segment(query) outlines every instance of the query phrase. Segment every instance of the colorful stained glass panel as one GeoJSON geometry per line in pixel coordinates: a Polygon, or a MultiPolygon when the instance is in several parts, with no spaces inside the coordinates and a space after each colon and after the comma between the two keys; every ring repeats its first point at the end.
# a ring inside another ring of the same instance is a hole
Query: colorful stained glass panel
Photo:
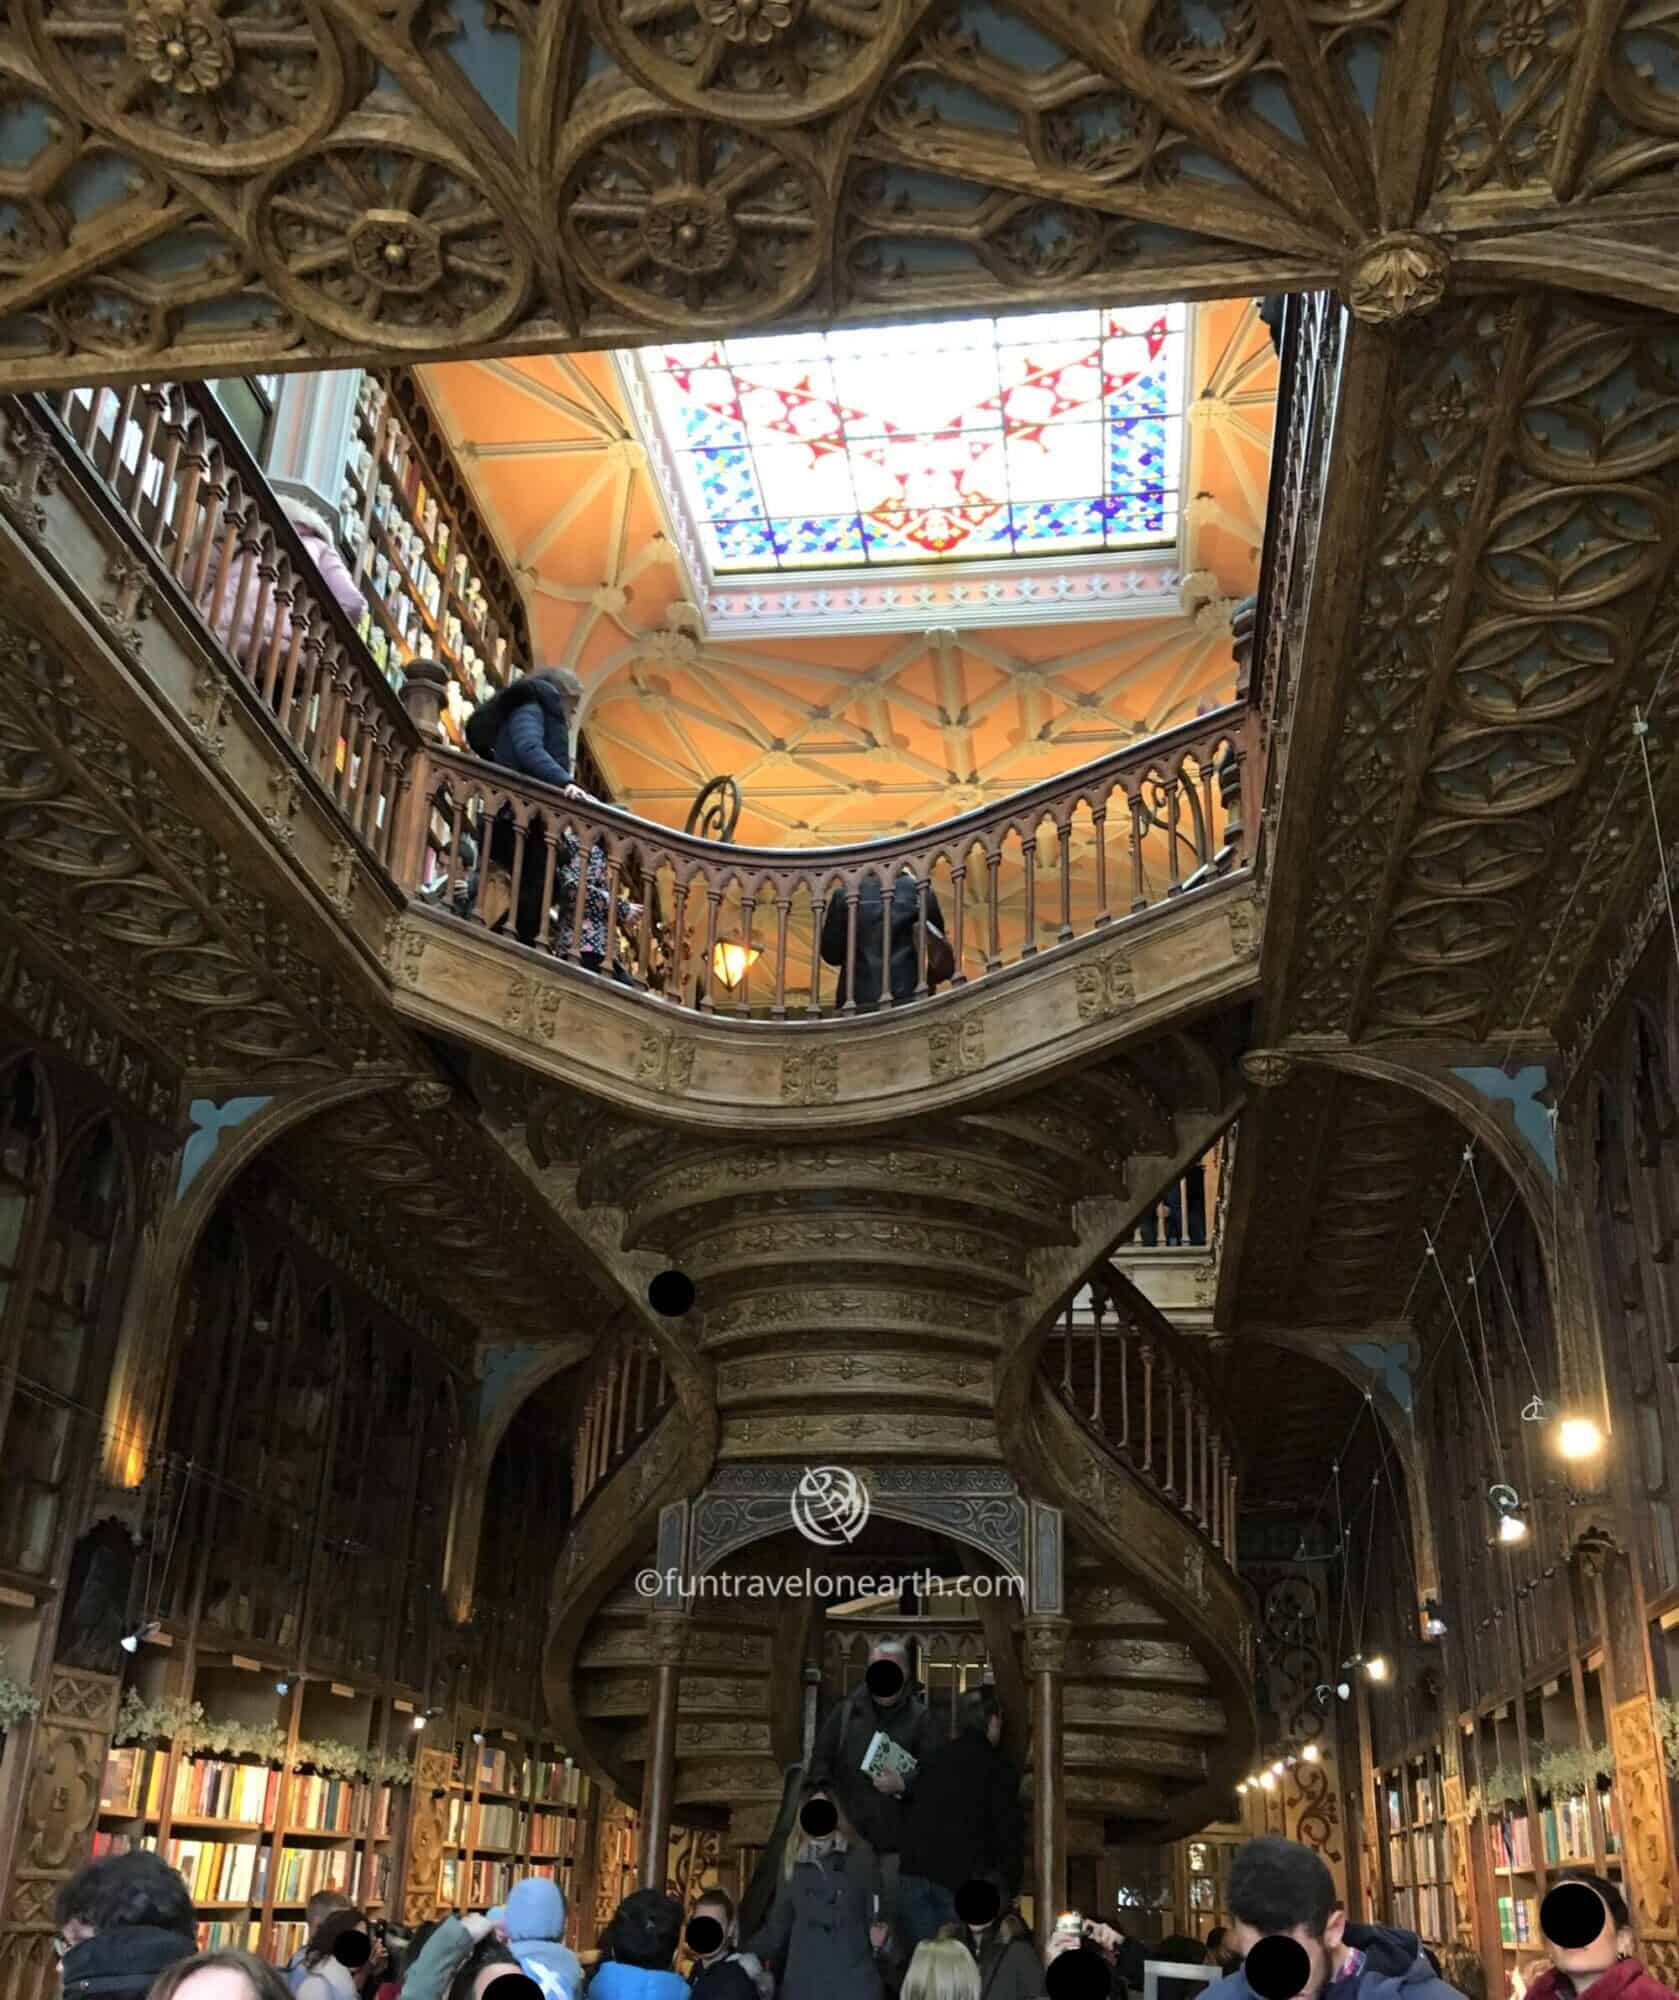
{"type": "Polygon", "coordinates": [[[657,410],[714,567],[721,571],[922,562],[1168,543],[1177,535],[1188,310],[1174,305],[673,345],[643,357],[657,410]]]}

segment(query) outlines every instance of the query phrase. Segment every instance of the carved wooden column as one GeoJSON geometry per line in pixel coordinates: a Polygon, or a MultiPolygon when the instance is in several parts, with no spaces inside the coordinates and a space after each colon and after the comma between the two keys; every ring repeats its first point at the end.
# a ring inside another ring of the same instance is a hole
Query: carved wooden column
{"type": "Polygon", "coordinates": [[[662,1609],[649,1612],[647,1621],[652,1677],[648,1742],[641,1801],[639,1886],[661,1889],[665,1888],[674,1778],[676,1726],[680,1683],[680,1666],[688,1637],[688,1620],[683,1612],[662,1609]]]}
{"type": "Polygon", "coordinates": [[[400,1908],[405,1922],[413,1927],[435,1916],[437,1910],[439,1871],[444,1842],[444,1800],[451,1777],[453,1759],[450,1750],[424,1747],[417,1753],[410,1793],[400,1908]]]}
{"type": "Polygon", "coordinates": [[[1055,1921],[1066,1898],[1066,1803],[1063,1764],[1063,1677],[1072,1621],[1062,1616],[1032,1615],[1024,1621],[1025,1661],[1031,1693],[1033,1719],[1032,1736],[1033,1799],[1032,1864],[1034,1926],[1040,1951],[1046,1951],[1055,1921]]]}
{"type": "Polygon", "coordinates": [[[1622,1549],[1599,1545],[1593,1555],[1605,1653],[1605,1702],[1623,1831],[1624,1886],[1642,1959],[1663,1982],[1679,1973],[1679,1906],[1676,1902],[1674,1838],[1669,1785],[1652,1696],[1653,1683],[1644,1597],[1634,1561],[1622,1549]]]}

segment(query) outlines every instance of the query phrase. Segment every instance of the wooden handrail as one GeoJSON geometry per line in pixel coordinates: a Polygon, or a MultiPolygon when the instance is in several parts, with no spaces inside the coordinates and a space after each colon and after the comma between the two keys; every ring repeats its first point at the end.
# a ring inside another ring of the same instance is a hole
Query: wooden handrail
{"type": "Polygon", "coordinates": [[[741,1017],[860,1012],[855,990],[861,943],[875,942],[877,962],[890,963],[894,931],[913,930],[913,949],[896,995],[888,982],[877,1005],[898,1007],[929,995],[935,899],[956,968],[951,983],[960,986],[1036,955],[1046,941],[1061,943],[1158,904],[1243,861],[1242,768],[1246,709],[1234,704],[923,831],[827,849],[746,848],[705,840],[536,783],[433,744],[413,782],[434,813],[395,865],[402,885],[415,890],[432,864],[440,905],[468,921],[512,928],[505,905],[526,906],[525,941],[572,963],[587,963],[591,943],[601,955],[591,969],[620,973],[674,1005],[741,1017]],[[463,858],[468,842],[496,847],[508,881],[492,894],[485,865],[470,873],[463,858]],[[859,900],[871,877],[882,893],[872,916],[859,900]],[[640,908],[623,912],[623,883],[638,884],[640,908]],[[822,944],[826,925],[833,978],[826,998],[822,944]],[[1044,846],[1049,846],[1053,900],[1044,896],[1044,846]],[[914,889],[900,901],[891,891],[907,871],[914,889]],[[649,885],[656,886],[663,924],[655,927],[649,885]],[[619,913],[586,937],[587,918],[619,913]],[[878,924],[878,941],[859,938],[864,922],[878,924]]]}
{"type": "Polygon", "coordinates": [[[744,848],[706,840],[528,780],[450,749],[436,727],[441,686],[417,669],[397,694],[328,590],[282,507],[208,389],[157,382],[13,400],[12,407],[46,435],[107,516],[126,517],[160,594],[201,624],[375,861],[410,895],[426,889],[449,914],[517,932],[523,941],[702,1013],[777,1019],[898,1007],[926,998],[939,984],[940,930],[954,960],[953,986],[972,982],[1174,897],[1250,860],[1254,815],[1245,801],[1251,710],[1240,701],[925,830],[827,849],[744,848]],[[889,966],[899,961],[878,997],[857,991],[859,963],[889,966]],[[471,842],[488,851],[470,875],[464,857],[471,842]],[[880,899],[862,900],[871,877],[880,899]]]}
{"type": "Polygon", "coordinates": [[[1233,1435],[1217,1413],[1217,1397],[1200,1355],[1143,1301],[1118,1271],[1104,1265],[1066,1302],[1045,1345],[1039,1366],[1042,1379],[1076,1419],[1108,1450],[1195,1526],[1227,1563],[1235,1566],[1239,1463],[1233,1435]]]}

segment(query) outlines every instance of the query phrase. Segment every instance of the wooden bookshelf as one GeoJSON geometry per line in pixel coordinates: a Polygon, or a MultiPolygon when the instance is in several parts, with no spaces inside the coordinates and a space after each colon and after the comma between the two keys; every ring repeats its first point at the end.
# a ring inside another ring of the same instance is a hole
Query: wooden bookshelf
{"type": "Polygon", "coordinates": [[[1437,1748],[1388,1768],[1380,1774],[1379,1796],[1392,1921],[1415,1932],[1425,1941],[1438,1946],[1452,1937],[1455,1920],[1447,1829],[1444,1815],[1442,1759],[1437,1748]]]}
{"type": "Polygon", "coordinates": [[[194,1663],[190,1656],[164,1673],[143,1656],[136,1664],[135,1685],[152,1700],[162,1693],[197,1702],[211,1721],[273,1730],[278,1756],[199,1749],[169,1739],[117,1746],[107,1756],[93,1855],[147,1847],[181,1870],[193,1894],[202,1948],[237,1945],[283,1964],[304,1939],[306,1902],[320,1888],[338,1888],[374,1916],[383,1915],[398,1878],[408,1787],[398,1782],[314,1771],[307,1758],[310,1743],[329,1742],[387,1752],[406,1749],[404,1724],[387,1695],[351,1683],[293,1680],[283,1668],[211,1655],[194,1663]]]}
{"type": "Polygon", "coordinates": [[[589,1846],[587,1830],[594,1804],[594,1788],[562,1746],[512,1727],[491,1727],[483,1717],[456,1736],[453,1774],[445,1807],[445,1838],[439,1865],[438,1908],[480,1912],[504,1902],[513,1882],[535,1872],[557,1880],[567,1898],[569,1940],[577,1947],[583,1934],[584,1898],[578,1891],[589,1846]]]}

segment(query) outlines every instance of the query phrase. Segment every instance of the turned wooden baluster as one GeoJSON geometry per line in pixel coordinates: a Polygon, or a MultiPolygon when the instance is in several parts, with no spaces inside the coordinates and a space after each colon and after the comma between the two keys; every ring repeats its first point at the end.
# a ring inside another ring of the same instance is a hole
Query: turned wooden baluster
{"type": "Polygon", "coordinates": [[[1001,846],[993,844],[986,847],[985,856],[988,874],[987,883],[988,945],[986,965],[987,972],[995,971],[1002,966],[999,906],[999,873],[1001,861],[1001,846]]]}
{"type": "Polygon", "coordinates": [[[1130,1417],[1131,1411],[1130,1378],[1132,1355],[1132,1347],[1125,1322],[1116,1316],[1114,1332],[1118,1348],[1120,1399],[1120,1446],[1128,1448],[1130,1443],[1130,1417]]]}
{"type": "Polygon", "coordinates": [[[1164,1488],[1169,1493],[1175,1493],[1175,1406],[1176,1370],[1169,1354],[1163,1357],[1164,1402],[1163,1425],[1165,1448],[1164,1488]]]}
{"type": "Polygon", "coordinates": [[[1147,823],[1146,812],[1141,795],[1129,797],[1130,811],[1130,850],[1132,874],[1132,911],[1139,912],[1148,907],[1143,862],[1143,841],[1147,823]]]}
{"type": "Polygon", "coordinates": [[[1092,808],[1095,868],[1095,912],[1093,928],[1101,928],[1111,921],[1108,904],[1106,829],[1108,814],[1108,797],[1103,795],[1092,808]]]}
{"type": "Polygon", "coordinates": [[[928,970],[928,905],[932,885],[925,874],[918,879],[917,890],[916,939],[917,981],[913,996],[918,999],[926,997],[929,991],[928,970]]]}
{"type": "Polygon", "coordinates": [[[841,1011],[846,1016],[854,1015],[858,1008],[855,988],[859,890],[855,885],[848,885],[844,892],[846,897],[846,938],[844,976],[846,996],[841,1011]]]}
{"type": "Polygon", "coordinates": [[[951,983],[953,988],[967,984],[964,966],[965,906],[966,859],[952,865],[952,894],[954,906],[950,939],[955,968],[951,983]]]}
{"type": "Polygon", "coordinates": [[[612,1379],[617,1397],[616,1449],[621,1454],[625,1448],[629,1404],[628,1389],[628,1369],[626,1356],[620,1350],[614,1353],[612,1364],[612,1379]]]}
{"type": "Polygon", "coordinates": [[[779,1020],[787,1018],[787,1002],[786,983],[791,895],[784,887],[783,892],[777,896],[775,905],[776,913],[775,979],[772,1018],[779,1020]]]}
{"type": "Polygon", "coordinates": [[[1070,1402],[1073,1396],[1072,1351],[1073,1325],[1075,1307],[1070,1301],[1062,1315],[1063,1355],[1062,1392],[1070,1402]]]}
{"type": "Polygon", "coordinates": [[[1059,848],[1060,888],[1060,921],[1057,940],[1064,942],[1071,940],[1075,934],[1071,913],[1071,813],[1073,808],[1069,807],[1058,820],[1057,829],[1059,848]]]}
{"type": "Polygon", "coordinates": [[[1095,1303],[1093,1327],[1093,1388],[1092,1409],[1093,1421],[1099,1428],[1102,1421],[1103,1387],[1102,1351],[1105,1332],[1099,1299],[1095,1303]]]}
{"type": "MultiPolygon", "coordinates": [[[[167,413],[169,392],[164,386],[155,384],[147,387],[144,393],[145,412],[134,479],[126,504],[126,511],[137,526],[147,498],[148,474],[157,461],[156,446],[157,433],[167,413]]],[[[161,478],[157,488],[154,530],[144,538],[155,547],[163,519],[168,487],[167,479],[161,478]]]]}
{"type": "Polygon", "coordinates": [[[1153,1466],[1153,1343],[1146,1341],[1139,1342],[1143,1374],[1141,1405],[1143,1414],[1143,1471],[1150,1472],[1153,1466]]]}
{"type": "Polygon", "coordinates": [[[1021,836],[1024,895],[1024,938],[1020,954],[1023,960],[1036,955],[1038,948],[1036,938],[1036,896],[1037,828],[1031,824],[1021,836]]]}

